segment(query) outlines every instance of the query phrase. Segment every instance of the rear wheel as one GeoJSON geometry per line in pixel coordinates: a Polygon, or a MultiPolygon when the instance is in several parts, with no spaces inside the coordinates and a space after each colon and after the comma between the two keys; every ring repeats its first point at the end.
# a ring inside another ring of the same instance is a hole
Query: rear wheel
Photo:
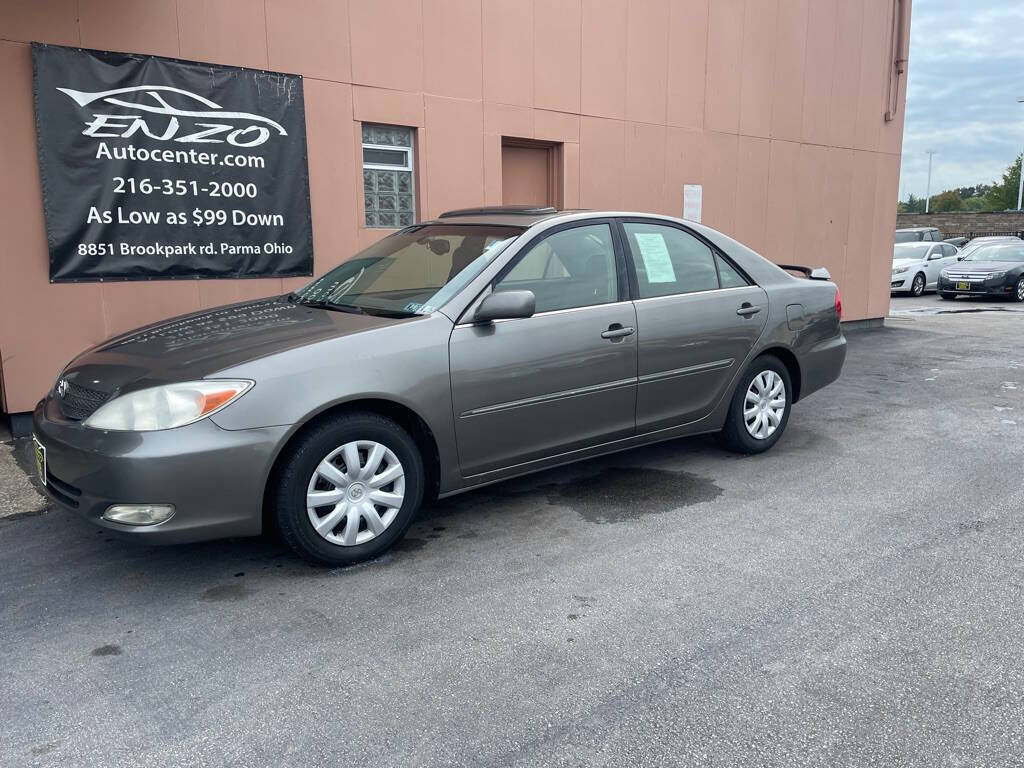
{"type": "Polygon", "coordinates": [[[325,565],[349,565],[381,555],[403,536],[419,509],[424,492],[424,473],[422,459],[415,443],[409,435],[393,421],[373,413],[351,413],[322,423],[301,437],[292,448],[277,477],[273,495],[274,513],[283,539],[297,553],[308,560],[325,565]]]}
{"type": "Polygon", "coordinates": [[[914,276],[910,290],[911,294],[916,297],[920,297],[924,293],[926,284],[926,277],[921,273],[919,273],[914,276]]]}
{"type": "Polygon", "coordinates": [[[791,406],[792,386],[788,370],[779,359],[771,355],[765,355],[753,361],[741,377],[732,399],[722,435],[726,447],[736,452],[751,454],[766,451],[779,440],[787,425],[791,406]]]}

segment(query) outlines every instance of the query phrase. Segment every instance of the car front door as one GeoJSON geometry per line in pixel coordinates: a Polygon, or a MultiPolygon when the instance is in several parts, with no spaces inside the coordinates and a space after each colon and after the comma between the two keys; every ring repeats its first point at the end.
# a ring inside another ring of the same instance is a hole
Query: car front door
{"type": "Polygon", "coordinates": [[[683,226],[643,219],[624,219],[621,225],[634,287],[638,335],[637,432],[643,433],[694,422],[708,415],[721,398],[760,335],[768,315],[768,295],[713,246],[683,226]]]}
{"type": "Polygon", "coordinates": [[[637,360],[636,314],[628,293],[623,257],[612,220],[585,220],[540,235],[511,261],[490,287],[492,291],[529,290],[536,296],[536,309],[532,317],[473,323],[471,307],[453,330],[450,342],[450,369],[454,418],[462,474],[468,478],[633,435],[635,428],[637,360]]]}

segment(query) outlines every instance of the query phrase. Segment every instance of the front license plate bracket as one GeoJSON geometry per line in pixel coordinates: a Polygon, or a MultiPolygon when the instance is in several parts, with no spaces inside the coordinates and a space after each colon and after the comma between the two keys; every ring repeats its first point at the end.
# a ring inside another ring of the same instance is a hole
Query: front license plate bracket
{"type": "Polygon", "coordinates": [[[37,438],[33,437],[33,444],[38,476],[41,483],[45,486],[47,485],[47,472],[46,449],[37,438]]]}

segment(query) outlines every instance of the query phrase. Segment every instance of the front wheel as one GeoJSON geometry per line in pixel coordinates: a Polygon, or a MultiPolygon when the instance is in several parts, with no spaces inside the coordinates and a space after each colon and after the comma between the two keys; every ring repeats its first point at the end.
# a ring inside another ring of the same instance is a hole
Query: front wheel
{"type": "Polygon", "coordinates": [[[302,435],[289,452],[276,476],[272,499],[274,514],[283,539],[299,555],[318,564],[337,566],[351,565],[380,555],[401,538],[419,510],[425,488],[423,462],[417,446],[408,433],[392,420],[373,413],[349,413],[321,423],[302,435]]]}
{"type": "Polygon", "coordinates": [[[913,279],[910,291],[914,297],[919,297],[923,295],[926,285],[926,280],[924,275],[918,272],[913,279]]]}
{"type": "Polygon", "coordinates": [[[750,454],[759,453],[769,449],[779,440],[787,425],[791,406],[792,386],[788,370],[779,359],[771,355],[765,355],[753,361],[741,377],[733,396],[722,435],[726,447],[735,452],[750,454]]]}
{"type": "Polygon", "coordinates": [[[1015,289],[1014,297],[1017,302],[1024,302],[1024,276],[1018,280],[1015,289]]]}

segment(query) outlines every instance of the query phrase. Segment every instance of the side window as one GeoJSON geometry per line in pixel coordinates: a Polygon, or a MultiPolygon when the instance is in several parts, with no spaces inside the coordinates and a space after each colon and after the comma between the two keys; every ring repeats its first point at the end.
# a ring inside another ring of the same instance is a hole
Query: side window
{"type": "Polygon", "coordinates": [[[715,258],[718,269],[721,287],[726,288],[740,287],[748,285],[747,280],[728,262],[717,254],[715,254],[715,258]]]}
{"type": "Polygon", "coordinates": [[[942,249],[943,247],[943,256],[947,257],[952,256],[956,253],[956,249],[953,245],[949,244],[943,244],[942,249]]]}
{"type": "Polygon", "coordinates": [[[718,289],[719,281],[715,263],[715,256],[710,248],[697,238],[682,230],[658,224],[629,222],[623,224],[630,252],[637,274],[640,299],[718,289]]]}
{"type": "Polygon", "coordinates": [[[518,257],[511,270],[492,287],[494,291],[531,290],[536,298],[536,313],[616,302],[618,298],[615,259],[609,224],[599,224],[576,227],[558,232],[545,238],[518,257]]]}

